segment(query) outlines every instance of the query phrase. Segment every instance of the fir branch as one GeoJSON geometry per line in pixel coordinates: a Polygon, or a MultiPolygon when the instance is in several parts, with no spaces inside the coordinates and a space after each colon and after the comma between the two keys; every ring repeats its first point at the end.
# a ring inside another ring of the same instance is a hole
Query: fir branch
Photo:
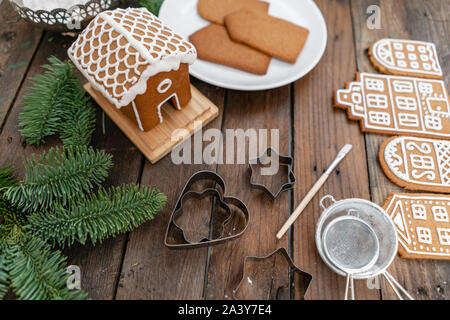
{"type": "Polygon", "coordinates": [[[14,176],[14,174],[15,170],[10,166],[0,168],[0,191],[4,188],[5,188],[16,185],[17,184],[17,180],[14,176]]]}
{"type": "Polygon", "coordinates": [[[29,159],[24,162],[25,172],[25,179],[21,185],[11,187],[6,190],[5,195],[12,204],[24,210],[44,210],[52,206],[56,203],[67,204],[70,198],[81,192],[86,192],[101,184],[105,180],[112,165],[112,156],[104,151],[97,151],[90,147],[82,146],[80,147],[71,147],[63,148],[61,151],[57,148],[51,148],[48,152],[38,156],[34,155],[29,159]]]}
{"type": "Polygon", "coordinates": [[[82,196],[73,200],[70,208],[65,208],[60,205],[55,206],[49,213],[36,213],[29,216],[29,227],[32,234],[49,242],[53,245],[57,244],[62,247],[72,245],[75,241],[84,244],[88,237],[94,245],[106,238],[130,231],[144,222],[153,218],[156,213],[161,210],[166,202],[166,196],[158,190],[144,186],[140,192],[138,184],[119,187],[114,187],[108,190],[101,188],[97,195],[82,196]]]}
{"type": "Polygon", "coordinates": [[[8,293],[9,289],[9,275],[8,275],[6,259],[4,254],[5,248],[3,240],[0,239],[0,300],[8,293]]]}
{"type": "Polygon", "coordinates": [[[95,129],[95,123],[96,121],[94,109],[88,104],[89,98],[84,95],[82,96],[74,98],[72,109],[64,114],[62,124],[59,130],[61,140],[65,146],[87,146],[90,144],[92,135],[95,129]]]}
{"type": "Polygon", "coordinates": [[[22,129],[19,130],[24,137],[26,137],[28,143],[38,145],[43,142],[45,137],[57,133],[62,120],[63,111],[67,103],[70,103],[70,98],[74,92],[80,90],[80,85],[73,71],[73,67],[69,64],[63,62],[53,56],[49,58],[50,65],[43,65],[42,67],[47,70],[44,74],[38,75],[32,79],[34,86],[29,89],[29,93],[23,98],[24,110],[19,116],[19,125],[22,129]]]}
{"type": "Polygon", "coordinates": [[[20,132],[26,139],[28,143],[38,145],[44,142],[44,138],[53,134],[60,133],[66,141],[70,134],[74,134],[70,145],[83,143],[84,145],[88,145],[95,123],[94,111],[87,103],[89,99],[83,89],[77,77],[72,64],[61,61],[53,56],[48,59],[51,64],[42,66],[47,71],[43,74],[37,76],[32,79],[34,85],[29,89],[29,93],[23,98],[24,110],[19,116],[19,120],[20,132]],[[82,116],[75,119],[76,115],[82,116]],[[81,108],[81,114],[78,113],[81,108]],[[81,139],[79,136],[81,130],[81,139]]]}
{"type": "Polygon", "coordinates": [[[164,1],[165,0],[141,0],[140,2],[140,6],[145,8],[155,15],[158,16],[161,6],[164,1]]]}
{"type": "Polygon", "coordinates": [[[68,290],[66,283],[69,276],[67,272],[66,257],[62,255],[60,251],[52,251],[50,245],[46,243],[39,238],[34,238],[24,232],[8,239],[6,248],[5,249],[6,263],[12,287],[19,299],[34,300],[57,300],[55,299],[74,300],[85,299],[87,295],[81,290],[68,290]]]}

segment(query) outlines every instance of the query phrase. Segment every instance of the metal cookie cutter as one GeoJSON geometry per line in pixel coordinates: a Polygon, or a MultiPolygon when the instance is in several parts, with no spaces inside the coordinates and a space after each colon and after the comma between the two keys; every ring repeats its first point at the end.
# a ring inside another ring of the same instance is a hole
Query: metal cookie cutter
{"type": "Polygon", "coordinates": [[[218,244],[241,236],[247,228],[249,224],[250,218],[249,212],[246,206],[240,199],[233,197],[225,196],[226,189],[224,180],[216,173],[212,171],[204,170],[196,173],[190,177],[182,191],[172,212],[168,225],[165,237],[165,246],[179,248],[218,244]],[[200,200],[207,197],[213,197],[215,206],[219,206],[227,215],[221,224],[220,230],[217,234],[210,233],[210,236],[194,242],[187,240],[185,230],[176,222],[176,218],[183,214],[183,206],[184,202],[192,198],[200,200]],[[221,189],[222,193],[216,188],[206,188],[199,192],[191,190],[192,187],[197,181],[208,180],[221,189]],[[233,211],[231,207],[238,209],[233,211]]]}
{"type": "Polygon", "coordinates": [[[289,156],[282,156],[277,153],[273,148],[269,147],[262,156],[252,160],[249,165],[250,171],[250,183],[251,187],[262,190],[268,194],[272,198],[270,199],[274,200],[279,197],[282,192],[288,190],[292,189],[294,184],[296,180],[295,176],[293,172],[293,158],[289,156]],[[263,160],[268,158],[272,158],[274,155],[277,160],[279,165],[287,166],[288,170],[287,179],[288,177],[288,182],[284,183],[275,194],[268,188],[264,184],[259,184],[253,181],[253,175],[255,171],[254,167],[255,163],[257,165],[265,164],[263,160]]]}
{"type": "Polygon", "coordinates": [[[290,299],[291,297],[290,287],[286,286],[286,282],[293,281],[293,291],[296,296],[304,300],[308,289],[312,281],[312,276],[298,268],[294,263],[285,248],[280,248],[266,256],[262,257],[249,256],[244,259],[244,267],[242,279],[236,288],[233,292],[233,299],[281,300],[290,299]],[[265,282],[255,277],[261,276],[262,272],[268,269],[276,269],[276,264],[280,265],[280,259],[290,268],[286,271],[286,265],[281,267],[280,270],[275,270],[265,282]],[[246,265],[252,262],[256,262],[262,266],[250,269],[254,272],[253,275],[246,272],[246,265]],[[265,264],[271,264],[266,266],[265,264]]]}

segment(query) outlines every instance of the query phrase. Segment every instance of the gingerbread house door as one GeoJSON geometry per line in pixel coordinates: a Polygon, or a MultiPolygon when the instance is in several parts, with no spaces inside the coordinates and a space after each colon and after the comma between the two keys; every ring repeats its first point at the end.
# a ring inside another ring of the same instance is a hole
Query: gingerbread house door
{"type": "Polygon", "coordinates": [[[180,109],[190,101],[191,97],[191,93],[188,68],[188,64],[181,64],[178,70],[174,70],[169,72],[162,72],[150,78],[147,82],[147,89],[145,93],[137,96],[132,104],[137,123],[141,130],[146,131],[150,130],[160,123],[164,121],[163,113],[161,109],[166,102],[170,101],[174,108],[180,109]]]}

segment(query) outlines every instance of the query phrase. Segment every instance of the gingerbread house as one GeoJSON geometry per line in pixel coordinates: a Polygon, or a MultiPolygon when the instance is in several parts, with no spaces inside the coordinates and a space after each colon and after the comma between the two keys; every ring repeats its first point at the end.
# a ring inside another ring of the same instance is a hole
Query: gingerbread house
{"type": "Polygon", "coordinates": [[[68,50],[69,57],[90,83],[94,89],[98,91],[143,131],[147,131],[153,128],[163,121],[161,110],[162,105],[168,100],[179,110],[191,100],[191,92],[189,76],[189,65],[196,60],[196,51],[193,45],[188,42],[165,25],[145,8],[129,8],[102,12],[92,21],[68,50]]]}

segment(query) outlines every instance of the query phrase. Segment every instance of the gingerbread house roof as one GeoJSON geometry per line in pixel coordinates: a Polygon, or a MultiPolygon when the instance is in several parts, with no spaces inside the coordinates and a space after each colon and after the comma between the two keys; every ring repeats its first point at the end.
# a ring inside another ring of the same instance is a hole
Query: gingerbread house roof
{"type": "Polygon", "coordinates": [[[118,108],[125,106],[132,102],[137,95],[145,93],[147,89],[147,82],[150,77],[161,72],[167,72],[178,69],[181,63],[192,64],[196,58],[196,52],[195,47],[162,23],[159,19],[144,8],[129,8],[127,9],[116,9],[112,11],[105,11],[96,16],[69,49],[68,54],[70,58],[92,85],[96,89],[103,93],[106,98],[118,108]]]}

